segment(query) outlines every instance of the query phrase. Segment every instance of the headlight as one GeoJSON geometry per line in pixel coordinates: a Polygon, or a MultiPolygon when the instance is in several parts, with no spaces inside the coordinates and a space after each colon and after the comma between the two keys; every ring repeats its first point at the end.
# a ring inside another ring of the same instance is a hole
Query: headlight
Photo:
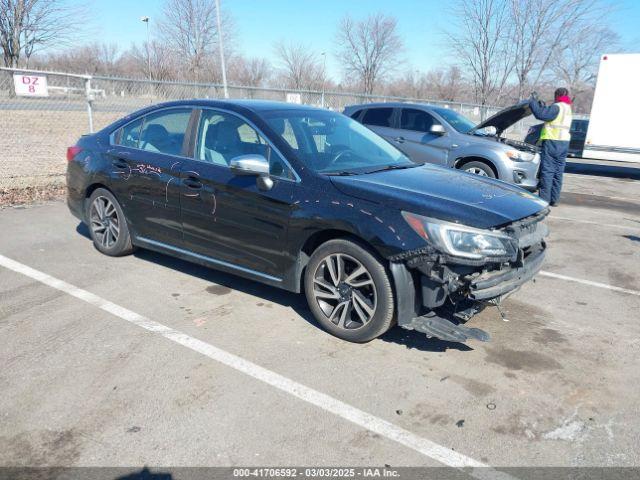
{"type": "Polygon", "coordinates": [[[535,154],[529,152],[525,152],[516,150],[510,150],[505,153],[510,159],[514,161],[525,162],[533,161],[535,157],[535,154]]]}
{"type": "Polygon", "coordinates": [[[503,233],[480,229],[442,221],[403,211],[402,216],[416,233],[426,241],[440,250],[450,255],[472,259],[480,259],[488,257],[515,257],[517,252],[517,244],[515,239],[503,233]]]}

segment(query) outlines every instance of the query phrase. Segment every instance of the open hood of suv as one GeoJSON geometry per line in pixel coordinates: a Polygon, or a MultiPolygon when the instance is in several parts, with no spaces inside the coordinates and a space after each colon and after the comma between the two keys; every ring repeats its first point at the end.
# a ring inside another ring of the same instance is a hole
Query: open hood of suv
{"type": "Polygon", "coordinates": [[[475,126],[471,133],[480,129],[492,126],[496,128],[498,136],[499,135],[508,128],[532,113],[530,109],[528,100],[524,100],[513,106],[503,109],[486,120],[475,126]]]}

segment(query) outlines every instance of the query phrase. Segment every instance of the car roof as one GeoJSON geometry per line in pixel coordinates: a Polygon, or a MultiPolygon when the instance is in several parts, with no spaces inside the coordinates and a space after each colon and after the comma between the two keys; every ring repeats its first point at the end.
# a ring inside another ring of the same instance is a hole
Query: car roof
{"type": "Polygon", "coordinates": [[[236,110],[235,106],[256,112],[276,111],[285,110],[312,110],[325,111],[325,109],[306,105],[275,101],[243,99],[189,99],[187,100],[176,100],[153,105],[152,108],[159,108],[173,106],[180,106],[185,105],[194,106],[205,106],[221,108],[227,108],[232,110],[236,110]]]}
{"type": "Polygon", "coordinates": [[[427,108],[431,109],[438,108],[443,108],[443,105],[434,105],[426,103],[414,102],[376,102],[374,103],[356,104],[347,106],[345,109],[377,108],[381,107],[392,108],[414,107],[419,108],[427,108]]]}

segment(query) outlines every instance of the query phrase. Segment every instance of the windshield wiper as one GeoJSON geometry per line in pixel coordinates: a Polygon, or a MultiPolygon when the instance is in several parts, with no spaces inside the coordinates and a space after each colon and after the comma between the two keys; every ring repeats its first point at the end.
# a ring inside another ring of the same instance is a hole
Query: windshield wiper
{"type": "Polygon", "coordinates": [[[350,171],[340,171],[336,172],[323,172],[325,175],[330,176],[346,176],[359,175],[359,173],[350,171]]]}
{"type": "Polygon", "coordinates": [[[410,164],[406,165],[388,165],[384,167],[377,169],[371,170],[366,172],[367,174],[372,173],[383,171],[392,170],[406,169],[418,167],[424,165],[422,164],[410,164]]]}

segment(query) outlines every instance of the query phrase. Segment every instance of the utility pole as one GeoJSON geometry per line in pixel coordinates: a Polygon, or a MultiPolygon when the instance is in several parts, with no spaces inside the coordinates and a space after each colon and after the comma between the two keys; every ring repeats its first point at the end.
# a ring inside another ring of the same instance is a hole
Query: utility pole
{"type": "Polygon", "coordinates": [[[151,64],[150,53],[150,47],[149,43],[150,39],[149,28],[149,17],[147,16],[143,16],[140,20],[146,24],[146,34],[147,38],[146,47],[147,58],[148,68],[148,80],[152,80],[151,64]]]}
{"type": "Polygon", "coordinates": [[[222,77],[224,94],[224,98],[229,98],[226,75],[226,68],[224,55],[223,38],[223,34],[221,25],[220,4],[220,0],[216,0],[216,10],[217,24],[219,47],[220,61],[221,65],[222,77]]]}
{"type": "Polygon", "coordinates": [[[326,72],[326,52],[322,52],[321,54],[323,58],[322,84],[321,103],[321,107],[325,109],[325,94],[326,72]]]}

